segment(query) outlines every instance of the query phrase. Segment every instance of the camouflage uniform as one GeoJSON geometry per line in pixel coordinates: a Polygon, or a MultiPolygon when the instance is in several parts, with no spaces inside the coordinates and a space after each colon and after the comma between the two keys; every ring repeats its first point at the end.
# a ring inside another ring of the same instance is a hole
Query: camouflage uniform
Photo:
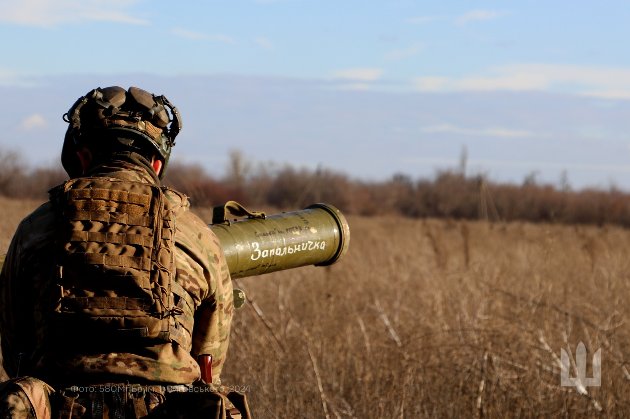
{"type": "MultiPolygon", "coordinates": [[[[112,342],[111,347],[98,351],[78,352],[60,342],[56,342],[57,347],[63,349],[50,350],[48,326],[49,302],[55,290],[51,277],[55,268],[54,247],[57,218],[51,202],[47,202],[22,221],[11,243],[0,277],[0,331],[4,366],[9,376],[26,375],[40,378],[53,385],[114,383],[189,384],[200,378],[200,370],[195,358],[199,354],[212,354],[212,381],[219,385],[221,370],[226,357],[233,307],[232,285],[225,259],[217,238],[200,219],[189,211],[186,200],[175,224],[175,281],[191,296],[195,306],[194,325],[191,347],[185,347],[173,342],[137,347],[123,346],[124,350],[117,350],[117,342],[112,342]]],[[[160,183],[150,169],[123,160],[93,168],[89,175],[153,184],[160,183]]],[[[170,200],[181,200],[181,195],[168,191],[165,196],[170,200]]],[[[76,330],[79,335],[86,331],[76,330]]]]}

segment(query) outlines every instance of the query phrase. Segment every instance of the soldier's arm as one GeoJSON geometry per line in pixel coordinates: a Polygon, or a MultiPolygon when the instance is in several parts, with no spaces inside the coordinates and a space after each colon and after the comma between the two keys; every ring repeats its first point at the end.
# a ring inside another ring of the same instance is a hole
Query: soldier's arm
{"type": "Polygon", "coordinates": [[[17,262],[19,254],[20,243],[19,236],[16,234],[13,238],[9,247],[0,275],[0,339],[2,351],[2,359],[4,371],[0,371],[0,376],[4,372],[11,377],[16,377],[18,370],[20,348],[19,327],[18,320],[19,314],[15,310],[22,306],[20,302],[21,293],[18,288],[20,282],[16,278],[19,268],[17,262]]]}
{"type": "Polygon", "coordinates": [[[192,344],[191,355],[196,358],[200,355],[212,355],[212,370],[213,382],[218,384],[221,371],[226,358],[233,312],[233,289],[227,264],[218,239],[202,220],[188,212],[182,216],[178,227],[183,260],[178,263],[178,276],[182,282],[187,284],[188,289],[198,289],[197,306],[192,336],[192,344]]]}
{"type": "Polygon", "coordinates": [[[231,280],[225,258],[217,242],[212,251],[214,260],[213,267],[211,272],[208,298],[203,301],[195,316],[195,323],[193,337],[193,355],[212,355],[212,379],[215,384],[220,384],[220,375],[227,356],[233,311],[233,290],[231,280]]]}

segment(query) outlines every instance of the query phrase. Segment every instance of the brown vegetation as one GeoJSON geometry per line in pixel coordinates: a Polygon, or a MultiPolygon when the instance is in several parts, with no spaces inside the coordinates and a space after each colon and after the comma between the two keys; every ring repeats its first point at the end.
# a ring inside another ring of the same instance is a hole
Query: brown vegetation
{"type": "Polygon", "coordinates": [[[26,165],[22,156],[17,152],[0,149],[0,196],[27,199],[41,199],[47,196],[46,193],[50,188],[64,181],[68,177],[60,166],[30,168],[26,165]]]}
{"type": "Polygon", "coordinates": [[[238,312],[225,381],[247,389],[258,417],[353,417],[357,418],[468,417],[589,417],[600,415],[623,417],[629,414],[627,361],[630,337],[624,324],[628,314],[628,262],[624,251],[630,243],[630,234],[624,229],[539,224],[417,220],[394,217],[350,217],[353,239],[346,259],[329,268],[307,268],[240,280],[252,301],[238,312]],[[602,347],[602,387],[588,387],[583,395],[574,387],[560,387],[560,349],[575,354],[577,342],[584,342],[589,351],[588,377],[591,373],[590,356],[602,347]]]}
{"type": "MultiPolygon", "coordinates": [[[[189,195],[193,206],[201,207],[215,205],[230,200],[236,200],[251,208],[270,209],[290,209],[303,208],[315,202],[333,203],[348,214],[367,215],[401,215],[414,218],[445,218],[475,220],[506,221],[557,222],[568,224],[616,224],[630,227],[630,195],[614,188],[607,190],[585,190],[573,191],[565,182],[561,187],[539,184],[531,176],[520,185],[495,183],[483,176],[466,176],[461,168],[439,172],[431,179],[415,179],[399,173],[388,180],[370,182],[353,179],[345,174],[322,168],[312,170],[271,163],[254,163],[246,160],[240,152],[233,151],[224,177],[214,177],[208,174],[201,165],[171,162],[164,182],[189,195]]],[[[65,174],[60,167],[27,169],[17,153],[0,151],[0,196],[44,199],[49,188],[63,181],[65,174]]]]}
{"type": "MultiPolygon", "coordinates": [[[[230,351],[223,378],[224,383],[248,393],[256,418],[299,417],[315,418],[516,417],[627,417],[630,413],[628,357],[630,353],[630,335],[627,328],[630,263],[624,251],[630,246],[630,232],[620,227],[440,220],[418,220],[396,216],[349,216],[352,234],[349,252],[341,262],[328,268],[309,267],[238,280],[236,285],[245,289],[250,302],[236,312],[230,351]],[[560,386],[560,349],[575,354],[577,342],[584,342],[589,351],[588,376],[592,375],[590,361],[593,351],[602,348],[601,387],[574,388],[560,386]]],[[[5,199],[0,203],[13,224],[31,205],[5,199]]],[[[3,235],[16,227],[2,225],[3,235]]]]}

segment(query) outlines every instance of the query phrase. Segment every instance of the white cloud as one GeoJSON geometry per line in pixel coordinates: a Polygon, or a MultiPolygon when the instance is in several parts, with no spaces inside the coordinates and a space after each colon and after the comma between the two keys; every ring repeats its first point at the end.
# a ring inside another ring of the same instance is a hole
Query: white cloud
{"type": "Polygon", "coordinates": [[[460,25],[465,25],[472,22],[476,22],[494,20],[509,14],[507,12],[492,10],[473,10],[457,16],[448,16],[444,15],[442,16],[434,15],[416,16],[405,19],[405,22],[414,25],[422,25],[437,21],[454,21],[455,24],[460,25]]]}
{"type": "Polygon", "coordinates": [[[420,91],[431,92],[435,92],[447,90],[449,89],[452,83],[450,79],[446,77],[418,77],[413,80],[413,84],[416,89],[420,91]]]}
{"type": "Polygon", "coordinates": [[[458,80],[455,84],[459,90],[481,91],[504,90],[522,91],[529,90],[543,90],[549,87],[551,81],[544,74],[524,72],[516,71],[517,72],[488,77],[471,77],[458,80]]]}
{"type": "Polygon", "coordinates": [[[581,92],[581,95],[601,98],[604,99],[630,99],[630,87],[625,90],[599,90],[585,91],[581,92]]]}
{"type": "Polygon", "coordinates": [[[40,114],[32,114],[21,121],[19,125],[20,130],[27,131],[31,131],[36,130],[47,127],[47,122],[45,118],[40,114]]]}
{"type": "Polygon", "coordinates": [[[341,85],[337,86],[339,90],[354,91],[366,91],[370,90],[373,86],[371,84],[367,83],[362,83],[358,82],[360,83],[345,83],[341,85]]]}
{"type": "Polygon", "coordinates": [[[175,28],[171,29],[171,34],[172,34],[179,37],[191,40],[205,40],[207,37],[207,35],[203,33],[199,32],[192,31],[182,28],[175,28]]]}
{"type": "Polygon", "coordinates": [[[485,21],[492,20],[496,19],[505,15],[505,13],[503,12],[488,10],[473,10],[475,11],[470,11],[456,18],[455,21],[458,25],[464,25],[471,22],[480,21],[485,21]]]}
{"type": "Polygon", "coordinates": [[[254,42],[260,47],[264,49],[270,50],[274,48],[273,44],[268,38],[264,37],[258,37],[254,39],[254,42]]]}
{"type": "Polygon", "coordinates": [[[428,126],[421,129],[422,132],[429,133],[448,133],[469,136],[498,137],[501,138],[522,138],[535,136],[535,134],[528,131],[508,129],[499,127],[477,128],[470,128],[460,127],[448,124],[442,124],[440,125],[428,126]]]}
{"type": "Polygon", "coordinates": [[[148,24],[146,20],[132,15],[128,10],[140,0],[22,0],[18,1],[0,0],[0,8],[2,12],[0,16],[0,21],[29,26],[49,27],[61,24],[92,21],[106,21],[119,23],[139,25],[148,24]]]}
{"type": "Polygon", "coordinates": [[[209,41],[222,43],[229,44],[234,44],[235,40],[231,37],[226,35],[220,34],[216,34],[212,35],[200,32],[188,30],[188,29],[176,27],[176,28],[171,29],[171,33],[174,35],[185,39],[197,41],[209,41]]]}
{"type": "Polygon", "coordinates": [[[386,54],[385,59],[394,61],[403,60],[415,56],[421,52],[424,48],[424,44],[420,43],[416,43],[406,48],[393,50],[386,54]]]}
{"type": "Polygon", "coordinates": [[[424,24],[443,19],[443,17],[437,16],[415,16],[417,17],[413,17],[406,19],[406,22],[411,24],[418,25],[424,24]]]}
{"type": "Polygon", "coordinates": [[[11,86],[28,87],[32,87],[36,85],[35,81],[29,78],[29,76],[17,71],[12,70],[5,68],[0,68],[0,86],[11,86]]]}
{"type": "Polygon", "coordinates": [[[547,91],[570,92],[577,94],[603,98],[630,98],[630,68],[590,67],[567,65],[541,64],[519,64],[494,68],[481,75],[474,75],[457,78],[452,77],[430,76],[417,77],[413,81],[413,85],[417,90],[434,92],[445,91],[547,91]]]}
{"type": "Polygon", "coordinates": [[[339,70],[334,72],[333,77],[338,79],[349,80],[364,82],[372,82],[378,80],[381,76],[384,70],[375,68],[354,68],[350,69],[339,70]]]}
{"type": "Polygon", "coordinates": [[[229,44],[235,44],[236,42],[233,38],[227,35],[220,34],[217,34],[213,35],[208,35],[207,40],[215,42],[217,42],[229,44]]]}

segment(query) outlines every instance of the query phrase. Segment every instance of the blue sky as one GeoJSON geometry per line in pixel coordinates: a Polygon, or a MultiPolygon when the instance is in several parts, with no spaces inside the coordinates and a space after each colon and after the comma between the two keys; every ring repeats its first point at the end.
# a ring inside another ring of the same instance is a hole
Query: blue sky
{"type": "Polygon", "coordinates": [[[630,135],[627,128],[630,105],[629,5],[622,1],[503,1],[235,0],[231,1],[93,0],[0,0],[0,93],[7,99],[0,121],[5,133],[0,141],[8,147],[26,150],[34,163],[56,160],[64,126],[59,117],[78,96],[101,84],[137,85],[168,95],[182,110],[185,125],[174,157],[206,163],[211,171],[222,172],[229,149],[240,149],[253,160],[330,167],[360,178],[382,179],[400,171],[415,176],[430,176],[437,169],[456,165],[462,149],[467,148],[470,170],[501,180],[519,182],[533,172],[543,181],[557,182],[565,171],[573,185],[607,187],[614,184],[630,190],[630,135]]]}

